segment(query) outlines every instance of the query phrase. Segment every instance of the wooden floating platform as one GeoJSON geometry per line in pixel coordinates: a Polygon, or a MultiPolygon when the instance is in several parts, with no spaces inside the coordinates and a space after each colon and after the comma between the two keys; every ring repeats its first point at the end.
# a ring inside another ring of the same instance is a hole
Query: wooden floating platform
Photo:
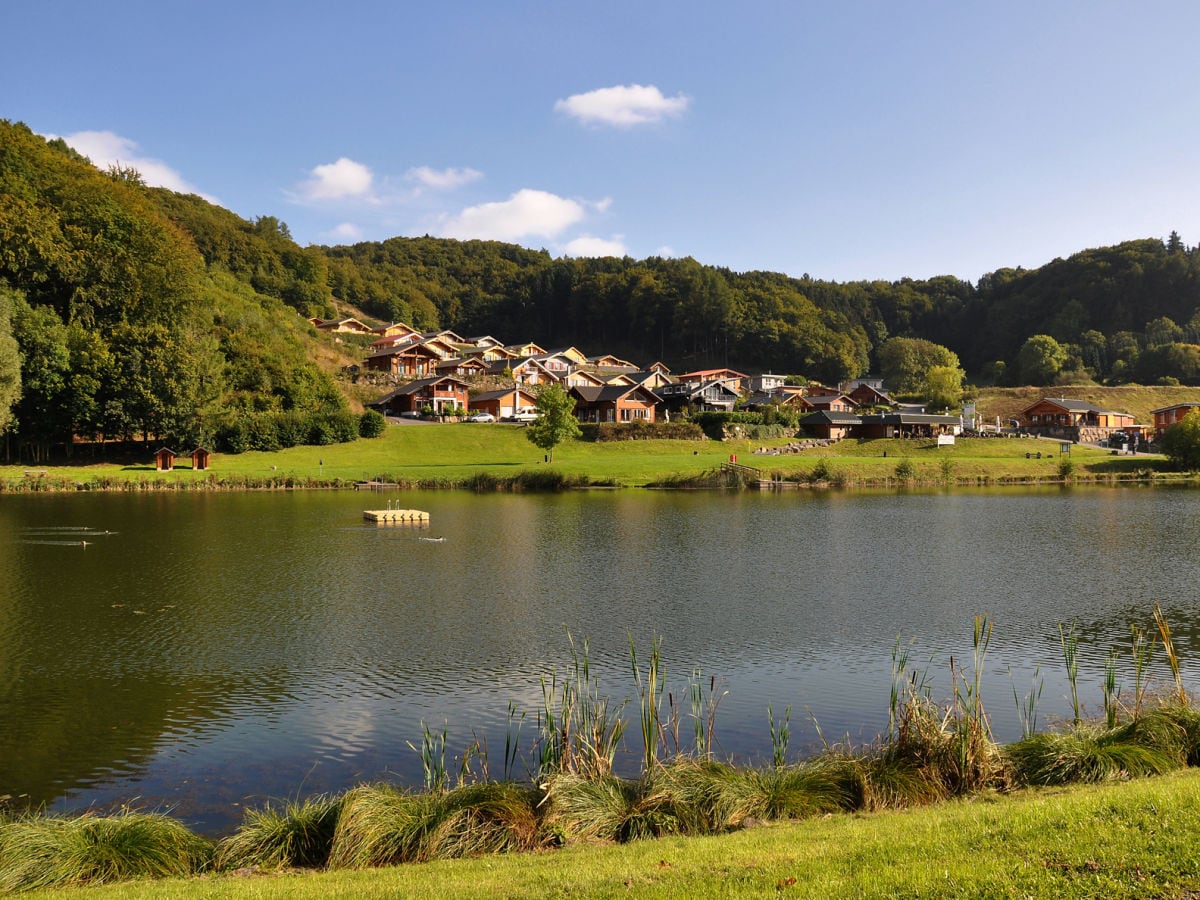
{"type": "Polygon", "coordinates": [[[366,520],[378,523],[394,523],[399,524],[428,523],[430,518],[429,512],[412,509],[386,509],[384,510],[364,510],[363,516],[366,520]]]}

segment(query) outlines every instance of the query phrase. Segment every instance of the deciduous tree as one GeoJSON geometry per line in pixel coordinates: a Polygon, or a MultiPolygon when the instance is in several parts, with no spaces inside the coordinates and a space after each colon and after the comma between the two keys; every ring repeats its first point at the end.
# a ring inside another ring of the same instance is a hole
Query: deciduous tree
{"type": "Polygon", "coordinates": [[[574,415],[575,400],[559,385],[555,384],[547,387],[539,394],[536,405],[539,412],[539,418],[526,429],[526,437],[538,447],[549,452],[549,462],[553,462],[553,451],[556,446],[566,440],[579,437],[581,433],[577,420],[574,415]]]}

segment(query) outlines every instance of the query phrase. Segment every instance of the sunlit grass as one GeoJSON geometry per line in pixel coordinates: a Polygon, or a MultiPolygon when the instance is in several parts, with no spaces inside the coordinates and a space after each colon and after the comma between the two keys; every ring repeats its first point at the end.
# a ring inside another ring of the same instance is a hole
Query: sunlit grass
{"type": "MultiPolygon", "coordinates": [[[[988,485],[1061,481],[1059,442],[1044,440],[994,439],[961,439],[953,446],[939,447],[931,440],[846,440],[824,448],[772,455],[755,452],[785,446],[789,440],[688,441],[662,440],[593,443],[573,440],[556,448],[553,466],[526,437],[524,428],[518,425],[457,423],[392,426],[379,438],[332,445],[294,447],[272,453],[214,454],[209,471],[192,471],[186,459],[170,473],[155,472],[150,447],[144,461],[127,465],[101,464],[48,467],[45,478],[20,466],[0,466],[0,480],[9,489],[73,489],[76,483],[100,486],[201,485],[211,487],[311,487],[383,479],[411,486],[455,485],[480,476],[504,480],[520,474],[553,471],[563,477],[587,479],[594,483],[634,486],[711,474],[735,455],[739,463],[761,470],[763,477],[847,485],[898,486],[897,465],[904,463],[908,485],[988,485]],[[813,477],[831,471],[837,478],[813,477]]],[[[1150,456],[1114,457],[1102,450],[1074,445],[1070,453],[1073,481],[1144,477],[1160,464],[1150,456]]]]}

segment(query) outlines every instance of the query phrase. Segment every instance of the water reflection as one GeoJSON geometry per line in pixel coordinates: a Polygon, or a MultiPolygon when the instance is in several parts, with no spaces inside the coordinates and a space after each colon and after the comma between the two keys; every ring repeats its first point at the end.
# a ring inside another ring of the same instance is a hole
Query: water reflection
{"type": "Polygon", "coordinates": [[[627,651],[631,636],[645,657],[652,635],[662,635],[670,689],[681,698],[694,666],[721,679],[728,692],[716,723],[722,753],[760,759],[770,754],[765,708],[793,706],[793,746],[812,747],[818,735],[801,710],[810,710],[828,736],[867,740],[886,724],[891,649],[899,634],[915,665],[928,666],[937,692],[949,693],[949,659],[970,663],[972,619],[987,612],[996,624],[984,695],[1001,740],[1020,734],[1012,692],[1028,693],[1035,666],[1042,666],[1042,717],[1068,711],[1057,624],[1077,620],[1081,636],[1081,693],[1095,708],[1108,646],[1128,647],[1130,623],[1151,627],[1150,601],[1161,600],[1186,665],[1200,650],[1200,623],[1194,598],[1200,493],[1181,490],[1051,490],[970,493],[725,495],[639,492],[585,492],[554,496],[397,495],[434,515],[428,530],[362,525],[361,509],[379,502],[348,493],[5,496],[0,511],[0,794],[23,795],[61,810],[128,800],[171,804],[188,822],[210,831],[230,827],[243,804],[385,778],[418,782],[420,763],[405,741],[418,741],[422,722],[447,726],[455,749],[484,734],[502,745],[509,700],[530,713],[522,735],[530,740],[544,674],[569,667],[567,632],[590,641],[592,665],[605,692],[618,700],[632,692],[627,651]],[[95,545],[72,547],[69,529],[89,529],[95,545]]]}

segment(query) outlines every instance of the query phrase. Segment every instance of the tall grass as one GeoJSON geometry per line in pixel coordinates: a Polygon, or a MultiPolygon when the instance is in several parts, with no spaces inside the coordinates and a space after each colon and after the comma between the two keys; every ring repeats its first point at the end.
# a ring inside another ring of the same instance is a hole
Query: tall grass
{"type": "Polygon", "coordinates": [[[85,815],[74,817],[28,816],[0,824],[0,890],[5,892],[119,882],[145,878],[182,877],[202,871],[211,863],[212,844],[165,814],[126,811],[114,816],[85,815]]]}
{"type": "Polygon", "coordinates": [[[226,870],[244,867],[254,867],[268,870],[292,867],[323,867],[327,862],[342,802],[341,798],[322,795],[285,802],[279,809],[269,804],[261,808],[247,810],[242,824],[235,833],[218,844],[214,860],[217,869],[226,870]]]}

